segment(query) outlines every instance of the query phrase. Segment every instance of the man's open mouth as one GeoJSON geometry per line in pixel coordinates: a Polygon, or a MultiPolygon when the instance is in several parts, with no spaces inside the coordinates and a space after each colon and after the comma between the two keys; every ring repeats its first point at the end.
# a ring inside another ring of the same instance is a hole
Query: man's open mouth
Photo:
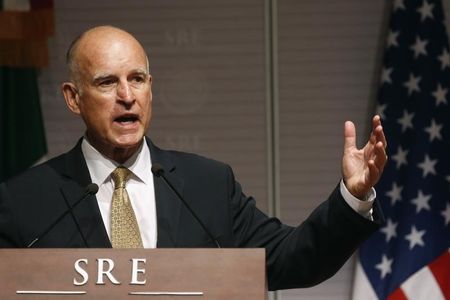
{"type": "Polygon", "coordinates": [[[118,117],[114,119],[114,121],[122,124],[126,124],[133,123],[139,120],[138,116],[133,114],[129,114],[131,115],[123,115],[118,117]]]}

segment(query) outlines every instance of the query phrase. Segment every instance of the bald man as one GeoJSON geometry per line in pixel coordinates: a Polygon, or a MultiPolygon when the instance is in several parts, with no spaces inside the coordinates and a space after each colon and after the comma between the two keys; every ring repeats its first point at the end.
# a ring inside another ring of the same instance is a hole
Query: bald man
{"type": "Polygon", "coordinates": [[[99,192],[89,200],[81,202],[75,209],[35,243],[33,247],[142,247],[146,248],[165,247],[248,247],[266,247],[269,290],[311,286],[331,277],[371,233],[378,229],[383,220],[375,198],[373,187],[380,177],[386,161],[386,143],[379,116],[372,119],[372,132],[365,148],[357,149],[355,145],[355,129],[352,122],[346,122],[344,128],[344,153],[342,161],[343,178],[327,199],[298,227],[285,226],[277,218],[270,218],[256,208],[254,199],[246,196],[234,178],[231,168],[223,163],[192,154],[158,149],[145,135],[150,124],[152,97],[148,58],[141,44],[129,33],[111,26],[101,26],[86,31],[72,43],[67,55],[70,81],[62,84],[62,91],[68,108],[83,119],[87,131],[72,150],[3,183],[0,187],[0,247],[26,247],[47,228],[49,224],[83,196],[87,185],[93,182],[99,186],[99,192]],[[212,237],[202,228],[189,211],[159,178],[153,177],[150,167],[157,164],[163,166],[167,178],[182,195],[211,233],[212,237]]]}

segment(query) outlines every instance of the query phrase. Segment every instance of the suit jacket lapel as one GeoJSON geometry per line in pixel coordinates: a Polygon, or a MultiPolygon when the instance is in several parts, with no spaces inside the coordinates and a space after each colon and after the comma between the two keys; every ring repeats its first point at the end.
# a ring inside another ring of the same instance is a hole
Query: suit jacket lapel
{"type": "MultiPolygon", "coordinates": [[[[176,247],[177,245],[181,207],[181,202],[177,197],[163,181],[162,178],[158,178],[154,176],[155,198],[157,214],[157,248],[172,247],[176,247]]],[[[164,151],[158,148],[148,139],[147,140],[151,154],[152,164],[159,164],[164,168],[166,177],[181,195],[183,191],[183,182],[178,176],[174,176],[176,168],[169,151],[164,151]]]]}
{"type": "MultiPolygon", "coordinates": [[[[65,155],[64,166],[62,166],[62,173],[69,179],[61,185],[60,189],[63,196],[69,205],[73,205],[77,201],[83,196],[86,190],[86,186],[91,183],[91,179],[81,148],[81,138],[76,146],[65,155]]],[[[91,196],[80,203],[73,211],[74,215],[77,220],[86,239],[89,247],[94,247],[99,248],[112,247],[104,225],[98,205],[97,200],[95,196],[91,196]]]]}

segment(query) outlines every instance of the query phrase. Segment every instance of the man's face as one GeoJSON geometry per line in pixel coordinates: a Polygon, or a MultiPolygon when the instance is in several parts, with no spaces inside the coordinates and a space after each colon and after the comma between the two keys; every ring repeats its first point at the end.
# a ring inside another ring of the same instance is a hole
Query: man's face
{"type": "Polygon", "coordinates": [[[78,104],[79,112],[87,127],[87,136],[92,145],[104,154],[108,156],[116,151],[132,151],[140,145],[151,120],[151,104],[152,100],[151,83],[151,77],[148,71],[148,63],[145,53],[140,45],[134,40],[120,37],[108,39],[104,37],[101,41],[81,44],[78,56],[78,62],[80,78],[78,84],[78,104]]]}

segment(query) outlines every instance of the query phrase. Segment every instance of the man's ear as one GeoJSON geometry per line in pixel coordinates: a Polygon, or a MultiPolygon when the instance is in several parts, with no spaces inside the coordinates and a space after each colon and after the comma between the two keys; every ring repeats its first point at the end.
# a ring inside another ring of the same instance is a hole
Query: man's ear
{"type": "Polygon", "coordinates": [[[71,111],[79,116],[80,112],[79,101],[80,101],[79,97],[79,93],[78,90],[74,84],[70,82],[66,82],[62,83],[61,88],[66,104],[71,111]]]}

